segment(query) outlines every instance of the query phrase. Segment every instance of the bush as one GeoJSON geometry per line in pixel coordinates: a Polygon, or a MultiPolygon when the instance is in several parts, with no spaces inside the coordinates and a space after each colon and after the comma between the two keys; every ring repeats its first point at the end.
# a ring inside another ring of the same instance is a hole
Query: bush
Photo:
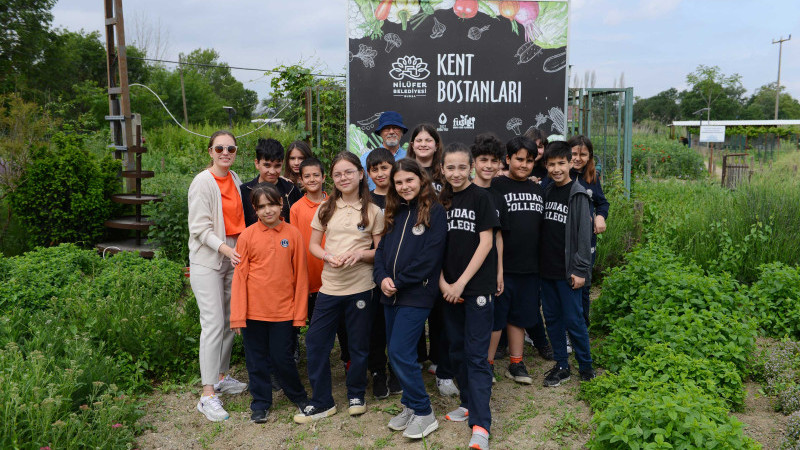
{"type": "Polygon", "coordinates": [[[800,410],[800,343],[792,341],[783,341],[767,356],[763,366],[763,374],[766,381],[765,393],[775,397],[775,409],[785,414],[789,414],[800,410]]]}
{"type": "Polygon", "coordinates": [[[666,448],[676,449],[717,448],[757,449],[761,446],[743,434],[742,425],[738,420],[728,415],[726,409],[695,386],[663,385],[633,392],[629,396],[620,395],[613,398],[606,409],[595,414],[592,423],[596,425],[595,433],[586,446],[593,449],[666,448]]]}
{"type": "Polygon", "coordinates": [[[107,155],[98,162],[83,146],[83,140],[80,136],[57,133],[53,138],[53,146],[31,149],[31,160],[25,171],[17,188],[9,194],[9,201],[13,212],[26,230],[30,246],[47,246],[68,242],[80,243],[87,247],[98,241],[104,232],[104,222],[116,212],[109,197],[121,189],[118,173],[121,164],[107,155]]]}
{"type": "Polygon", "coordinates": [[[786,434],[780,448],[782,450],[796,450],[800,449],[800,412],[793,412],[788,421],[786,434]]]}
{"type": "Polygon", "coordinates": [[[631,159],[633,173],[663,178],[674,177],[692,179],[697,179],[704,176],[705,172],[703,156],[694,149],[689,148],[674,140],[636,136],[637,143],[633,144],[631,159]]]}
{"type": "Polygon", "coordinates": [[[156,224],[148,230],[148,237],[157,247],[160,256],[179,263],[185,266],[189,265],[188,241],[189,237],[188,220],[188,189],[192,178],[180,175],[166,174],[159,176],[157,182],[150,185],[157,188],[155,192],[164,195],[163,201],[146,205],[144,211],[156,224]]]}
{"type": "Polygon", "coordinates": [[[626,198],[622,178],[619,171],[606,171],[603,175],[603,190],[610,204],[609,215],[610,219],[607,223],[607,228],[605,232],[597,236],[596,260],[593,270],[593,281],[600,280],[606,271],[621,264],[626,254],[634,249],[641,241],[643,232],[642,223],[642,204],[634,199],[626,198]]]}
{"type": "Polygon", "coordinates": [[[612,372],[618,372],[636,356],[643,352],[645,348],[656,343],[664,343],[676,352],[680,352],[697,359],[716,359],[734,364],[740,372],[744,373],[747,367],[747,361],[755,346],[756,328],[755,323],[742,315],[718,305],[712,305],[707,309],[698,310],[688,305],[680,307],[659,309],[655,311],[639,310],[615,322],[613,330],[602,342],[596,353],[598,363],[612,372]]]}
{"type": "Polygon", "coordinates": [[[606,372],[591,382],[581,384],[581,397],[587,401],[596,412],[608,407],[608,402],[618,396],[627,396],[636,391],[649,390],[657,386],[664,385],[676,387],[691,385],[700,389],[710,398],[719,401],[720,405],[730,409],[740,409],[744,402],[744,393],[742,379],[733,364],[717,360],[696,359],[675,351],[666,344],[655,344],[646,348],[642,354],[637,356],[617,374],[606,372]]]}
{"type": "Polygon", "coordinates": [[[796,340],[800,338],[800,267],[790,267],[784,264],[776,262],[762,265],[758,268],[759,278],[750,288],[750,296],[755,306],[755,313],[760,327],[767,336],[778,337],[788,336],[796,340]]]}

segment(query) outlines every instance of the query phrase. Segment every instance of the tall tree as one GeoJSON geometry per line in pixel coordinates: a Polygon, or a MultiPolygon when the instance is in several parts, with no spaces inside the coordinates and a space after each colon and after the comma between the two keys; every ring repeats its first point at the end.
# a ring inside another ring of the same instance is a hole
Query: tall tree
{"type": "Polygon", "coordinates": [[[668,123],[680,117],[679,93],[676,88],[671,88],[646,99],[639,99],[634,103],[633,112],[633,121],[638,122],[647,119],[652,119],[664,124],[668,123]]]}
{"type": "Polygon", "coordinates": [[[737,74],[726,76],[718,66],[699,65],[695,71],[687,75],[686,79],[689,89],[681,93],[681,112],[685,118],[695,118],[692,113],[703,108],[710,108],[710,112],[703,112],[701,119],[734,119],[739,118],[743,104],[743,96],[746,91],[741,82],[741,76],[737,74]]]}
{"type": "MultiPolygon", "coordinates": [[[[757,120],[768,120],[774,118],[775,94],[775,89],[776,83],[772,82],[758,88],[748,100],[743,115],[744,118],[757,120]]],[[[800,119],[800,102],[789,94],[785,92],[785,87],[781,85],[781,92],[779,100],[779,119],[800,119]]]]}
{"type": "Polygon", "coordinates": [[[51,11],[57,0],[3,0],[0,4],[0,23],[4,29],[0,32],[0,93],[14,91],[16,87],[17,80],[25,75],[30,67],[41,57],[43,51],[49,42],[50,32],[49,28],[53,18],[51,11]]]}

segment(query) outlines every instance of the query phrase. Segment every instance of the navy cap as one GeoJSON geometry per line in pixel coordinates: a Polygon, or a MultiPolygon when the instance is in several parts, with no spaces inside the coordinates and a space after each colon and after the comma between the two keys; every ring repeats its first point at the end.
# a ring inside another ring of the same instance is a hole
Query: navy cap
{"type": "Polygon", "coordinates": [[[380,115],[378,125],[374,132],[379,135],[381,130],[387,126],[392,125],[400,127],[405,134],[408,130],[404,125],[402,120],[402,116],[398,112],[392,111],[385,111],[380,115]]]}

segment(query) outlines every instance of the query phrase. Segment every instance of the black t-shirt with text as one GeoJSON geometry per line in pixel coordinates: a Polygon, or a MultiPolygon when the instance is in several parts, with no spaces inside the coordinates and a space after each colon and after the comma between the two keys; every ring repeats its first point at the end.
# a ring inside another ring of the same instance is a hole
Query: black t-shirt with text
{"type": "Polygon", "coordinates": [[[562,186],[552,186],[545,200],[545,206],[544,219],[542,224],[541,241],[540,274],[542,278],[553,279],[565,279],[566,273],[565,247],[566,243],[566,226],[570,193],[574,180],[562,186]]]}
{"type": "Polygon", "coordinates": [[[433,187],[436,195],[438,196],[440,193],[443,187],[443,185],[437,181],[434,175],[434,170],[432,166],[428,166],[430,167],[424,167],[425,170],[431,178],[433,187]]]}
{"type": "MultiPolygon", "coordinates": [[[[487,192],[471,183],[467,188],[459,192],[454,193],[450,207],[447,211],[448,231],[446,241],[446,248],[443,269],[444,278],[447,283],[455,283],[467,267],[473,256],[480,242],[480,232],[497,228],[499,224],[497,213],[487,192]]],[[[489,254],[480,268],[467,284],[462,295],[467,296],[493,294],[496,290],[497,262],[496,249],[493,257],[489,254]]]]}
{"type": "Polygon", "coordinates": [[[493,178],[491,189],[504,204],[505,219],[503,225],[503,268],[504,272],[519,274],[539,273],[539,236],[544,206],[543,201],[543,192],[540,185],[530,180],[517,181],[505,176],[493,178]]]}

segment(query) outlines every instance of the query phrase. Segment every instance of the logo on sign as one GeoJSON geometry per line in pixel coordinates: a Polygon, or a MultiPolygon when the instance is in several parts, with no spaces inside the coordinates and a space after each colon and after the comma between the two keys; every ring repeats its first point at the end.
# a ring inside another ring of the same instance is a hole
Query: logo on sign
{"type": "Polygon", "coordinates": [[[439,125],[437,129],[437,131],[449,131],[449,130],[446,124],[447,124],[447,116],[443,113],[441,113],[438,119],[439,125]]]}
{"type": "Polygon", "coordinates": [[[397,59],[392,65],[389,76],[397,81],[392,82],[392,90],[393,96],[406,98],[425,97],[427,94],[427,83],[423,81],[431,75],[427,64],[422,59],[415,56],[404,56],[397,59]]]}
{"type": "Polygon", "coordinates": [[[460,117],[453,119],[453,126],[452,124],[453,129],[474,129],[475,125],[476,117],[471,117],[462,114],[460,117]]]}

